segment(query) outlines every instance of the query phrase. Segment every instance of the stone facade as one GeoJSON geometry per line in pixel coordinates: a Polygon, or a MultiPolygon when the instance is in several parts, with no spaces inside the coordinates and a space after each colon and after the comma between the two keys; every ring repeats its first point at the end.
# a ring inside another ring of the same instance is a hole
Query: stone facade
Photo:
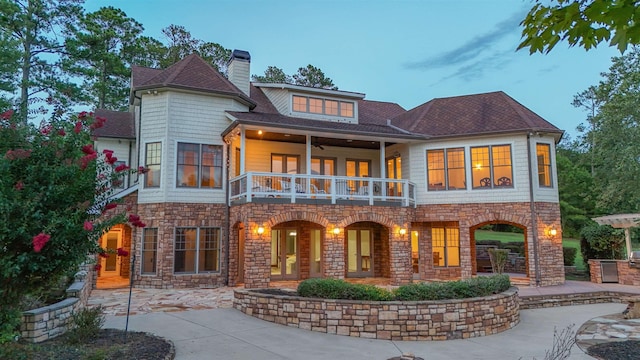
{"type": "MultiPolygon", "coordinates": [[[[564,280],[561,234],[552,237],[544,235],[549,227],[560,228],[560,216],[558,203],[536,203],[537,225],[537,241],[530,241],[534,236],[531,225],[531,208],[529,203],[466,204],[421,205],[414,208],[376,206],[263,203],[249,203],[231,207],[231,221],[234,231],[230,235],[229,284],[234,285],[243,282],[246,288],[267,287],[270,281],[270,229],[293,222],[300,228],[303,235],[306,227],[323,228],[323,277],[343,278],[350,276],[346,269],[347,257],[344,231],[358,226],[367,226],[373,230],[374,276],[388,278],[393,286],[413,281],[413,269],[411,261],[410,231],[417,231],[419,247],[418,280],[447,280],[471,277],[475,272],[475,244],[471,235],[478,226],[493,223],[505,223],[517,225],[525,229],[525,245],[528,256],[520,261],[518,269],[525,269],[532,285],[538,284],[543,286],[562,284],[564,280]],[[449,226],[458,228],[460,235],[460,266],[436,267],[433,262],[431,232],[432,226],[449,226]],[[244,251],[238,246],[240,236],[244,239],[244,251]],[[266,232],[259,236],[256,229],[261,226],[266,232]],[[399,228],[408,229],[407,235],[400,235],[399,228]],[[336,227],[341,230],[337,236],[331,232],[336,227]],[[243,267],[238,264],[239,259],[243,259],[243,267]],[[536,274],[536,256],[539,266],[536,274]],[[244,274],[238,273],[239,268],[244,274]]],[[[302,263],[299,279],[308,278],[308,264],[302,263]]],[[[301,252],[308,251],[308,241],[300,238],[301,252]]],[[[301,254],[301,261],[308,260],[308,254],[301,254]]]]}
{"type": "Polygon", "coordinates": [[[264,294],[249,290],[235,290],[234,307],[248,315],[267,321],[308,330],[333,334],[365,338],[403,341],[412,340],[440,340],[463,339],[494,334],[510,329],[519,323],[519,302],[516,288],[512,288],[505,292],[490,297],[436,301],[426,301],[404,302],[399,301],[385,302],[335,300],[264,294]]]}
{"type": "Polygon", "coordinates": [[[227,207],[223,204],[161,203],[153,204],[138,204],[135,211],[146,225],[146,229],[157,229],[158,233],[157,239],[156,270],[155,274],[147,274],[141,275],[141,268],[142,254],[141,245],[143,231],[137,227],[134,231],[135,245],[132,250],[138,260],[135,267],[134,284],[138,287],[165,288],[200,288],[217,287],[226,285],[226,233],[226,215],[227,207]],[[211,227],[218,227],[222,230],[219,242],[219,255],[218,272],[205,272],[197,274],[174,274],[174,255],[175,233],[176,227],[192,227],[196,228],[211,227]]]}
{"type": "MultiPolygon", "coordinates": [[[[628,285],[640,286],[640,268],[630,267],[629,265],[629,261],[625,260],[605,260],[608,262],[615,261],[617,266],[618,282],[619,284],[628,285]]],[[[591,282],[598,283],[602,283],[601,262],[604,260],[591,259],[588,260],[590,273],[591,282]]]]}

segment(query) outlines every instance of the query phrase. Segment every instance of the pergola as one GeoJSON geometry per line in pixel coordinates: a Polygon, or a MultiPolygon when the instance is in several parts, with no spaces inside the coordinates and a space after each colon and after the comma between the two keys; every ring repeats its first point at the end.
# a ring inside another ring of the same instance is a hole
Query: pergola
{"type": "Polygon", "coordinates": [[[615,215],[611,215],[594,218],[592,219],[601,225],[609,225],[615,228],[623,228],[625,231],[626,248],[627,252],[627,258],[629,258],[631,251],[630,228],[633,227],[639,227],[640,218],[640,214],[617,214],[615,215]]]}

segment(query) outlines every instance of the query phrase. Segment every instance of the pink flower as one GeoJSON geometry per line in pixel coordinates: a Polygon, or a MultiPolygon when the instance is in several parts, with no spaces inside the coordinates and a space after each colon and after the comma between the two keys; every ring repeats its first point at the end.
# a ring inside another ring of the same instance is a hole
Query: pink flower
{"type": "Polygon", "coordinates": [[[89,164],[89,163],[97,158],[97,153],[94,152],[94,153],[83,156],[80,160],[80,166],[82,170],[86,169],[86,168],[89,164]]]}
{"type": "Polygon", "coordinates": [[[90,125],[90,129],[94,130],[99,128],[103,127],[105,122],[106,122],[106,118],[104,118],[96,116],[95,119],[95,121],[90,125]]]}
{"type": "Polygon", "coordinates": [[[51,132],[52,128],[53,127],[49,124],[44,126],[43,126],[40,131],[42,135],[47,135],[51,132]]]}
{"type": "Polygon", "coordinates": [[[110,257],[109,256],[109,254],[105,251],[104,250],[98,253],[99,257],[106,258],[110,257]]]}
{"type": "Polygon", "coordinates": [[[113,155],[114,151],[113,150],[105,149],[102,151],[104,155],[108,157],[113,155]]]}
{"type": "Polygon", "coordinates": [[[0,114],[0,119],[5,120],[9,120],[12,116],[14,112],[14,110],[12,109],[10,109],[0,114]]]}
{"type": "Polygon", "coordinates": [[[82,152],[89,155],[89,154],[93,154],[96,153],[94,149],[93,148],[93,144],[89,144],[82,146],[82,152]]]}
{"type": "Polygon", "coordinates": [[[124,249],[121,247],[119,248],[117,248],[117,254],[118,256],[122,256],[125,257],[129,255],[129,252],[124,249]]]}
{"type": "Polygon", "coordinates": [[[83,111],[78,114],[78,118],[82,120],[86,119],[86,118],[88,114],[86,111],[83,111]]]}
{"type": "Polygon", "coordinates": [[[24,187],[24,185],[22,181],[18,181],[15,185],[14,188],[19,191],[20,189],[21,191],[24,187]]]}
{"type": "Polygon", "coordinates": [[[26,149],[16,149],[14,150],[8,150],[5,154],[5,158],[9,160],[21,159],[25,159],[31,156],[32,150],[30,149],[24,150],[26,149]]]}
{"type": "Polygon", "coordinates": [[[58,135],[63,136],[67,135],[66,134],[65,130],[63,129],[59,129],[58,131],[58,135]]]}
{"type": "Polygon", "coordinates": [[[140,221],[134,221],[136,222],[132,222],[131,224],[136,227],[140,227],[141,228],[146,227],[146,224],[140,221]]]}
{"type": "Polygon", "coordinates": [[[92,231],[93,229],[93,224],[89,221],[85,221],[83,226],[85,231],[92,231]]]}
{"type": "Polygon", "coordinates": [[[105,206],[105,211],[108,210],[112,209],[117,207],[117,203],[110,203],[105,206]]]}
{"type": "Polygon", "coordinates": [[[149,169],[142,166],[139,166],[137,171],[139,172],[137,173],[143,174],[147,173],[149,170],[149,169]]]}
{"type": "Polygon", "coordinates": [[[125,164],[121,164],[119,165],[115,168],[116,173],[117,172],[119,172],[129,169],[129,168],[130,167],[125,164]]]}
{"type": "Polygon", "coordinates": [[[101,268],[101,264],[96,264],[94,267],[95,271],[99,271],[101,268]]]}
{"type": "Polygon", "coordinates": [[[129,220],[129,222],[136,222],[140,221],[140,217],[139,216],[134,214],[130,214],[128,218],[129,220]]]}
{"type": "Polygon", "coordinates": [[[74,128],[74,132],[77,134],[81,132],[82,130],[82,122],[78,121],[77,123],[76,121],[74,128]]]}
{"type": "Polygon", "coordinates": [[[51,236],[47,234],[41,233],[33,237],[33,243],[34,251],[38,253],[42,250],[42,249],[50,239],[51,236]]]}
{"type": "Polygon", "coordinates": [[[106,157],[106,162],[111,165],[113,165],[118,159],[117,157],[109,156],[106,157]]]}

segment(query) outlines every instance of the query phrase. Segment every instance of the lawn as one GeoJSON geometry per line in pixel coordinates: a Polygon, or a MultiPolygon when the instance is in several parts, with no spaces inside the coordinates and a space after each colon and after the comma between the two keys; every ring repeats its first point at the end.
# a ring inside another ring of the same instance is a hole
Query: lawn
{"type": "MultiPolygon", "coordinates": [[[[503,243],[510,242],[524,241],[524,234],[515,233],[509,232],[497,232],[486,230],[476,230],[475,235],[475,240],[497,240],[503,243]]],[[[579,239],[569,238],[563,238],[563,247],[571,247],[577,249],[577,253],[576,257],[575,264],[577,270],[586,270],[585,266],[580,249],[580,243],[579,239]]]]}

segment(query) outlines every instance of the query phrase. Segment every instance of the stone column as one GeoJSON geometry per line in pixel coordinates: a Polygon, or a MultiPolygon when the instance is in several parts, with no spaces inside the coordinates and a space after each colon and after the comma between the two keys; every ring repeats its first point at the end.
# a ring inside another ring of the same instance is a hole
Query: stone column
{"type": "Polygon", "coordinates": [[[245,241],[245,250],[244,257],[245,261],[244,268],[244,283],[245,288],[268,288],[270,281],[270,229],[264,232],[261,236],[252,231],[247,231],[245,241]]]}
{"type": "Polygon", "coordinates": [[[390,232],[389,234],[390,272],[390,285],[401,285],[410,283],[412,279],[413,271],[412,273],[410,236],[408,233],[403,235],[390,232]]]}
{"type": "Polygon", "coordinates": [[[344,279],[345,275],[345,253],[344,228],[338,235],[331,233],[325,233],[325,240],[323,244],[323,257],[322,264],[324,277],[329,277],[339,279],[344,279]]]}

